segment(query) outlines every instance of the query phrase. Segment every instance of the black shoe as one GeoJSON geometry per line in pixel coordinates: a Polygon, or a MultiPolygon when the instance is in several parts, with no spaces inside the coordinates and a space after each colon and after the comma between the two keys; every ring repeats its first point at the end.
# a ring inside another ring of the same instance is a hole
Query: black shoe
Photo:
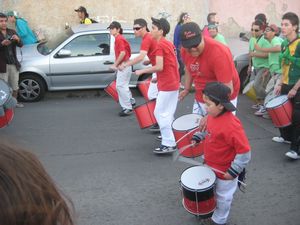
{"type": "Polygon", "coordinates": [[[132,110],[130,109],[126,109],[122,110],[120,113],[119,111],[119,116],[122,117],[128,116],[132,114],[132,110]]]}
{"type": "Polygon", "coordinates": [[[158,124],[156,124],[152,126],[149,128],[149,131],[154,132],[160,132],[160,128],[158,124]]]}
{"type": "Polygon", "coordinates": [[[157,142],[158,141],[162,141],[162,136],[160,135],[156,137],[157,142]]]}

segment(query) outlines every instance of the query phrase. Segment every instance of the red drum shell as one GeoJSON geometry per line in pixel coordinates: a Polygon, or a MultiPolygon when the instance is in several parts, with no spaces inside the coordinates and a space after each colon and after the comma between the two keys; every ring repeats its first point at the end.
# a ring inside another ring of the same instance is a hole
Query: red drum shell
{"type": "Polygon", "coordinates": [[[151,79],[152,78],[150,78],[146,80],[138,83],[138,88],[141,93],[146,101],[149,101],[148,94],[148,90],[150,85],[151,79]]]}
{"type": "MultiPolygon", "coordinates": [[[[196,129],[199,124],[200,121],[202,117],[200,115],[196,114],[188,114],[180,117],[173,121],[172,126],[173,131],[175,139],[177,143],[177,148],[180,149],[186,146],[191,144],[192,137],[195,132],[199,131],[199,129],[196,129]],[[181,120],[184,124],[184,128],[181,128],[177,125],[181,120]],[[189,132],[192,130],[194,129],[196,130],[189,132]],[[183,138],[181,137],[186,136],[183,138]],[[177,141],[180,140],[179,142],[177,141]]],[[[189,147],[179,154],[183,155],[181,156],[192,158],[197,157],[203,154],[204,150],[203,143],[199,143],[198,145],[189,147]]]]}
{"type": "Polygon", "coordinates": [[[6,110],[5,109],[5,114],[4,116],[0,116],[0,128],[2,128],[6,126],[12,121],[14,114],[13,108],[11,108],[6,110]]]}
{"type": "Polygon", "coordinates": [[[210,168],[202,166],[194,166],[187,169],[182,173],[180,183],[181,183],[182,195],[183,199],[182,200],[183,207],[190,213],[194,215],[198,216],[202,218],[206,218],[211,217],[216,207],[216,200],[214,195],[215,189],[216,176],[214,172],[210,168]]]}
{"type": "Polygon", "coordinates": [[[140,127],[142,129],[150,127],[157,123],[156,119],[154,115],[154,111],[156,103],[156,100],[152,100],[145,103],[134,108],[134,111],[140,127]]]}
{"type": "Polygon", "coordinates": [[[282,95],[284,96],[279,96],[269,101],[266,105],[266,109],[275,127],[281,128],[284,127],[291,125],[292,117],[292,113],[293,107],[291,102],[287,97],[286,95],[282,95]]]}
{"type": "Polygon", "coordinates": [[[119,102],[118,92],[117,91],[116,84],[116,80],[113,81],[104,89],[106,93],[110,95],[116,102],[119,102]]]}

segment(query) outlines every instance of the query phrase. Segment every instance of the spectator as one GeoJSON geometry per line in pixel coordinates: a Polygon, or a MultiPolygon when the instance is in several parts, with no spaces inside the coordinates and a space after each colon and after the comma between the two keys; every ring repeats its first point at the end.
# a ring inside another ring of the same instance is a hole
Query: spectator
{"type": "MultiPolygon", "coordinates": [[[[191,23],[184,24],[181,29],[181,42],[183,47],[181,51],[182,58],[186,68],[185,79],[185,86],[184,90],[180,92],[179,99],[182,100],[189,92],[193,82],[195,86],[195,99],[193,108],[193,112],[205,116],[207,115],[203,99],[203,94],[202,92],[206,84],[206,83],[215,81],[222,82],[230,88],[231,92],[231,101],[236,107],[238,92],[239,94],[240,84],[239,77],[235,67],[230,49],[226,46],[207,37],[202,37],[201,31],[199,27],[196,23],[190,22],[191,23]]],[[[203,127],[205,124],[205,120],[203,120],[203,127]]]]}
{"type": "Polygon", "coordinates": [[[254,19],[254,21],[258,20],[259,21],[262,23],[262,28],[264,32],[265,29],[268,25],[266,15],[262,13],[260,13],[256,15],[254,19]]]}
{"type": "MultiPolygon", "coordinates": [[[[219,25],[219,18],[217,14],[218,13],[213,12],[211,13],[209,13],[207,17],[207,22],[208,24],[212,23],[216,23],[214,24],[219,25]]],[[[205,25],[202,31],[202,35],[205,37],[210,37],[210,35],[208,29],[208,25],[205,25]]]]}
{"type": "Polygon", "coordinates": [[[300,159],[300,103],[300,37],[298,33],[299,31],[299,18],[294,12],[289,12],[283,15],[281,24],[282,28],[282,34],[286,39],[282,44],[282,50],[280,56],[281,65],[282,69],[282,77],[281,82],[278,83],[275,89],[275,93],[278,94],[287,95],[289,99],[291,99],[293,107],[292,118],[292,123],[289,127],[281,128],[280,130],[282,141],[289,140],[291,141],[290,147],[290,151],[286,152],[286,156],[292,159],[300,159]]]}
{"type": "Polygon", "coordinates": [[[12,225],[67,225],[74,225],[71,210],[73,207],[72,203],[59,191],[51,178],[45,170],[41,163],[34,154],[14,146],[9,145],[2,140],[0,147],[0,215],[1,224],[12,225]]]}
{"type": "Polygon", "coordinates": [[[268,53],[255,50],[254,45],[257,44],[261,48],[270,48],[271,46],[268,40],[265,39],[263,34],[264,30],[264,25],[259,19],[253,22],[251,30],[252,32],[252,37],[249,42],[249,60],[248,73],[250,74],[252,70],[253,65],[253,73],[251,79],[255,78],[254,79],[254,89],[256,93],[256,104],[253,105],[252,108],[258,110],[254,114],[258,116],[261,116],[267,113],[265,108],[263,104],[266,94],[265,90],[268,82],[270,78],[269,70],[268,53]]]}
{"type": "MultiPolygon", "coordinates": [[[[7,20],[8,20],[6,15],[0,12],[0,27],[1,31],[0,34],[0,79],[2,79],[9,83],[13,91],[12,96],[17,99],[19,86],[18,87],[19,75],[19,70],[21,66],[16,56],[16,46],[20,47],[24,46],[23,45],[22,41],[15,31],[7,28],[7,20]]],[[[20,103],[17,103],[16,107],[24,107],[24,105],[20,103]]]]}
{"type": "Polygon", "coordinates": [[[28,25],[28,23],[25,19],[18,17],[18,15],[16,11],[9,11],[7,14],[8,20],[10,23],[15,24],[17,34],[21,39],[24,45],[33,44],[38,42],[36,37],[35,35],[28,25]]]}
{"type": "Polygon", "coordinates": [[[128,61],[131,55],[131,51],[130,46],[127,40],[122,36],[123,30],[120,23],[114,20],[107,29],[110,29],[110,33],[115,39],[115,60],[114,64],[110,68],[117,72],[116,79],[116,85],[119,98],[119,102],[123,110],[118,115],[122,117],[132,115],[132,96],[131,92],[129,88],[129,84],[131,76],[131,67],[127,67],[122,70],[117,68],[128,61]]]}
{"type": "Polygon", "coordinates": [[[227,46],[227,43],[223,35],[218,32],[218,25],[215,23],[212,23],[208,24],[208,30],[210,37],[211,37],[217,41],[227,46]]]}
{"type": "Polygon", "coordinates": [[[94,22],[89,18],[89,14],[87,12],[86,8],[82,6],[81,6],[77,9],[75,9],[75,13],[76,11],[80,20],[80,24],[90,24],[94,22]]]}
{"type": "Polygon", "coordinates": [[[154,153],[158,154],[162,154],[169,153],[176,151],[176,144],[174,136],[171,125],[174,119],[174,115],[176,110],[178,99],[179,81],[179,77],[178,66],[175,51],[175,46],[164,38],[169,33],[170,29],[170,25],[168,21],[164,18],[158,19],[152,18],[152,36],[158,41],[157,48],[155,52],[156,58],[156,62],[154,66],[140,70],[138,70],[134,73],[139,76],[145,73],[150,73],[157,72],[158,88],[158,95],[156,100],[156,104],[154,112],[155,116],[160,128],[162,138],[161,142],[161,146],[155,149],[154,153]]]}

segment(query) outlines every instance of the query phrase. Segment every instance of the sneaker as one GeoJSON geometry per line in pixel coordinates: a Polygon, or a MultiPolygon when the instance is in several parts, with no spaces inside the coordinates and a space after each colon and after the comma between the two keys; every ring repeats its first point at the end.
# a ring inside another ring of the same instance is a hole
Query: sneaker
{"type": "Polygon", "coordinates": [[[290,158],[293,159],[298,160],[296,159],[300,159],[300,155],[296,152],[292,150],[291,150],[289,151],[285,154],[285,155],[290,158]]]}
{"type": "Polygon", "coordinates": [[[177,150],[176,146],[170,147],[172,146],[166,146],[162,145],[159,147],[154,149],[156,150],[152,151],[157,154],[163,154],[175,152],[177,150]]]}
{"type": "Polygon", "coordinates": [[[278,136],[274,137],[273,136],[272,141],[279,143],[283,143],[290,144],[291,142],[286,140],[282,137],[276,137],[278,136]]]}
{"type": "Polygon", "coordinates": [[[156,140],[161,141],[162,140],[162,136],[160,135],[156,137],[156,140]]]}
{"type": "Polygon", "coordinates": [[[128,116],[132,114],[132,110],[130,109],[125,109],[123,110],[119,113],[120,118],[121,117],[123,117],[128,116]]]}
{"type": "Polygon", "coordinates": [[[16,105],[16,108],[24,108],[24,105],[23,104],[18,102],[16,105]]]}
{"type": "Polygon", "coordinates": [[[263,104],[258,104],[260,103],[256,104],[255,104],[250,107],[253,109],[259,110],[262,105],[263,104]]]}
{"type": "Polygon", "coordinates": [[[136,107],[136,102],[134,98],[130,98],[131,105],[134,107],[135,105],[136,107]]]}
{"type": "Polygon", "coordinates": [[[270,120],[271,119],[268,113],[261,116],[265,119],[269,119],[270,120]]]}
{"type": "Polygon", "coordinates": [[[155,124],[149,128],[149,131],[154,132],[160,132],[160,128],[158,124],[155,124]]]}
{"type": "Polygon", "coordinates": [[[265,107],[261,105],[259,110],[257,110],[254,114],[254,115],[259,116],[263,116],[263,115],[267,114],[267,112],[265,107]]]}

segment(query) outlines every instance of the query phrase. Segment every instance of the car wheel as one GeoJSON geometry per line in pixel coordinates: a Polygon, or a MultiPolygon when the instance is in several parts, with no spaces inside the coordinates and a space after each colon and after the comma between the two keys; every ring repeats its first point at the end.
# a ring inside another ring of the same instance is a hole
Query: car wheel
{"type": "Polygon", "coordinates": [[[18,97],[20,101],[27,102],[35,102],[40,100],[44,97],[46,89],[46,86],[44,80],[37,75],[31,74],[25,74],[20,76],[19,85],[19,93],[18,97]]]}
{"type": "Polygon", "coordinates": [[[248,68],[249,67],[246,67],[242,69],[239,75],[240,79],[240,93],[242,93],[242,91],[244,88],[248,83],[250,79],[250,77],[247,72],[248,68]]]}

